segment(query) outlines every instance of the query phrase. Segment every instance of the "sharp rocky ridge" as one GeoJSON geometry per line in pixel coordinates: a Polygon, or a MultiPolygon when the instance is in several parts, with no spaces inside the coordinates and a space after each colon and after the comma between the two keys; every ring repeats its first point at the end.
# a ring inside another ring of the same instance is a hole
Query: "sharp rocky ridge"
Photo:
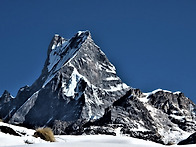
{"type": "Polygon", "coordinates": [[[20,88],[15,98],[6,90],[0,98],[0,117],[5,121],[10,123],[29,127],[46,126],[51,126],[56,134],[107,134],[118,135],[122,134],[166,144],[170,144],[177,143],[184,139],[196,131],[196,107],[194,103],[181,92],[172,92],[160,89],[154,91],[149,93],[144,93],[137,89],[128,86],[117,76],[115,67],[111,64],[106,56],[94,42],[89,31],[80,31],[70,39],[65,39],[58,35],[54,36],[48,48],[47,58],[45,62],[44,67],[40,76],[31,86],[25,86],[20,88]]]}

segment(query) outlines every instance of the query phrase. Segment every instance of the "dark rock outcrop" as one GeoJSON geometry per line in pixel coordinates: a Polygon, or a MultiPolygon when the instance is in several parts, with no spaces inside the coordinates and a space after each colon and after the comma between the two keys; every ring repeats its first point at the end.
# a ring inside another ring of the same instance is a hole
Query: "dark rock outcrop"
{"type": "Polygon", "coordinates": [[[0,126],[0,132],[7,134],[8,134],[16,136],[21,136],[21,135],[11,128],[7,126],[0,126]]]}
{"type": "Polygon", "coordinates": [[[179,142],[178,145],[183,145],[192,144],[196,144],[196,132],[191,135],[186,139],[179,142]]]}

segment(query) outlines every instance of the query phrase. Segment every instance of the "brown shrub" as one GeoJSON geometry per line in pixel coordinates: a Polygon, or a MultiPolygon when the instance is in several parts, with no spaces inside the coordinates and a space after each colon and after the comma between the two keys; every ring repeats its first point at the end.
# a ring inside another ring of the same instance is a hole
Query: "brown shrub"
{"type": "Polygon", "coordinates": [[[35,137],[39,137],[44,140],[52,142],[55,142],[55,140],[53,132],[50,128],[40,128],[36,129],[36,131],[33,136],[35,137]]]}

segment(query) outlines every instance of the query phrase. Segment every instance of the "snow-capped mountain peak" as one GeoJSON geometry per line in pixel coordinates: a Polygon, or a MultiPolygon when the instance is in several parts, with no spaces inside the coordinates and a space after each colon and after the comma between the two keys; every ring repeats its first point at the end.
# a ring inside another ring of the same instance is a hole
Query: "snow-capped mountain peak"
{"type": "Polygon", "coordinates": [[[183,139],[189,134],[196,130],[196,105],[181,92],[174,92],[160,89],[147,93],[142,93],[139,89],[135,89],[126,85],[118,76],[114,65],[112,65],[101,49],[94,42],[89,31],[78,31],[72,38],[66,39],[57,34],[53,38],[48,48],[47,57],[40,77],[30,86],[22,87],[18,92],[16,98],[12,98],[8,92],[5,92],[0,100],[0,116],[4,121],[16,124],[24,125],[29,127],[42,126],[48,126],[53,127],[54,133],[59,134],[123,134],[144,139],[166,144],[176,143],[183,139]]]}
{"type": "Polygon", "coordinates": [[[90,32],[88,31],[78,31],[78,32],[75,36],[68,40],[64,39],[65,38],[58,36],[60,35],[55,35],[52,40],[49,49],[49,58],[48,65],[47,67],[49,72],[53,69],[54,73],[55,72],[61,68],[63,64],[64,64],[70,59],[74,56],[81,46],[82,43],[88,38],[90,38],[90,32]]]}
{"type": "Polygon", "coordinates": [[[32,126],[37,125],[51,125],[56,120],[71,121],[75,121],[79,119],[89,120],[92,119],[98,119],[104,115],[104,109],[112,104],[116,100],[125,94],[129,89],[131,88],[121,81],[121,80],[116,74],[116,69],[109,61],[106,56],[94,42],[89,31],[79,31],[71,39],[65,39],[57,34],[53,37],[48,49],[48,54],[42,73],[32,86],[28,87],[28,86],[19,91],[13,106],[8,106],[9,111],[12,113],[10,114],[3,113],[5,118],[11,123],[20,123],[32,126]],[[37,114],[38,111],[43,113],[41,115],[37,114]],[[42,105],[46,102],[47,100],[47,105],[42,105]]]}

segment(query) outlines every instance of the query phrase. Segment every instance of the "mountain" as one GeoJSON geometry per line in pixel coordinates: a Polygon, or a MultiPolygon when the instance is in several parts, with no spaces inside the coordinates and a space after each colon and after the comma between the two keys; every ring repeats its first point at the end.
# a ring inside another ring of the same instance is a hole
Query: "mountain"
{"type": "Polygon", "coordinates": [[[15,124],[21,124],[29,126],[39,126],[50,125],[54,120],[73,121],[80,119],[84,119],[87,120],[100,118],[104,113],[105,108],[109,106],[117,99],[124,95],[130,88],[124,83],[120,79],[116,74],[115,67],[110,63],[105,55],[94,42],[89,31],[85,31],[83,32],[78,32],[75,36],[68,40],[58,35],[54,36],[49,46],[47,57],[44,67],[40,76],[30,87],[26,86],[20,89],[16,97],[10,103],[12,104],[5,104],[0,108],[1,116],[3,119],[15,124]]]}
{"type": "Polygon", "coordinates": [[[30,86],[25,86],[20,88],[15,98],[10,95],[6,90],[0,99],[0,117],[6,122],[14,124],[21,125],[32,128],[39,126],[51,126],[56,134],[109,134],[113,135],[122,134],[143,139],[150,140],[164,144],[170,144],[177,143],[196,131],[196,105],[181,92],[177,92],[173,93],[169,91],[159,89],[149,93],[144,93],[137,89],[128,86],[117,76],[115,67],[109,61],[106,56],[94,42],[89,31],[80,31],[70,39],[66,39],[58,35],[54,36],[48,48],[47,57],[40,77],[30,86]]]}

